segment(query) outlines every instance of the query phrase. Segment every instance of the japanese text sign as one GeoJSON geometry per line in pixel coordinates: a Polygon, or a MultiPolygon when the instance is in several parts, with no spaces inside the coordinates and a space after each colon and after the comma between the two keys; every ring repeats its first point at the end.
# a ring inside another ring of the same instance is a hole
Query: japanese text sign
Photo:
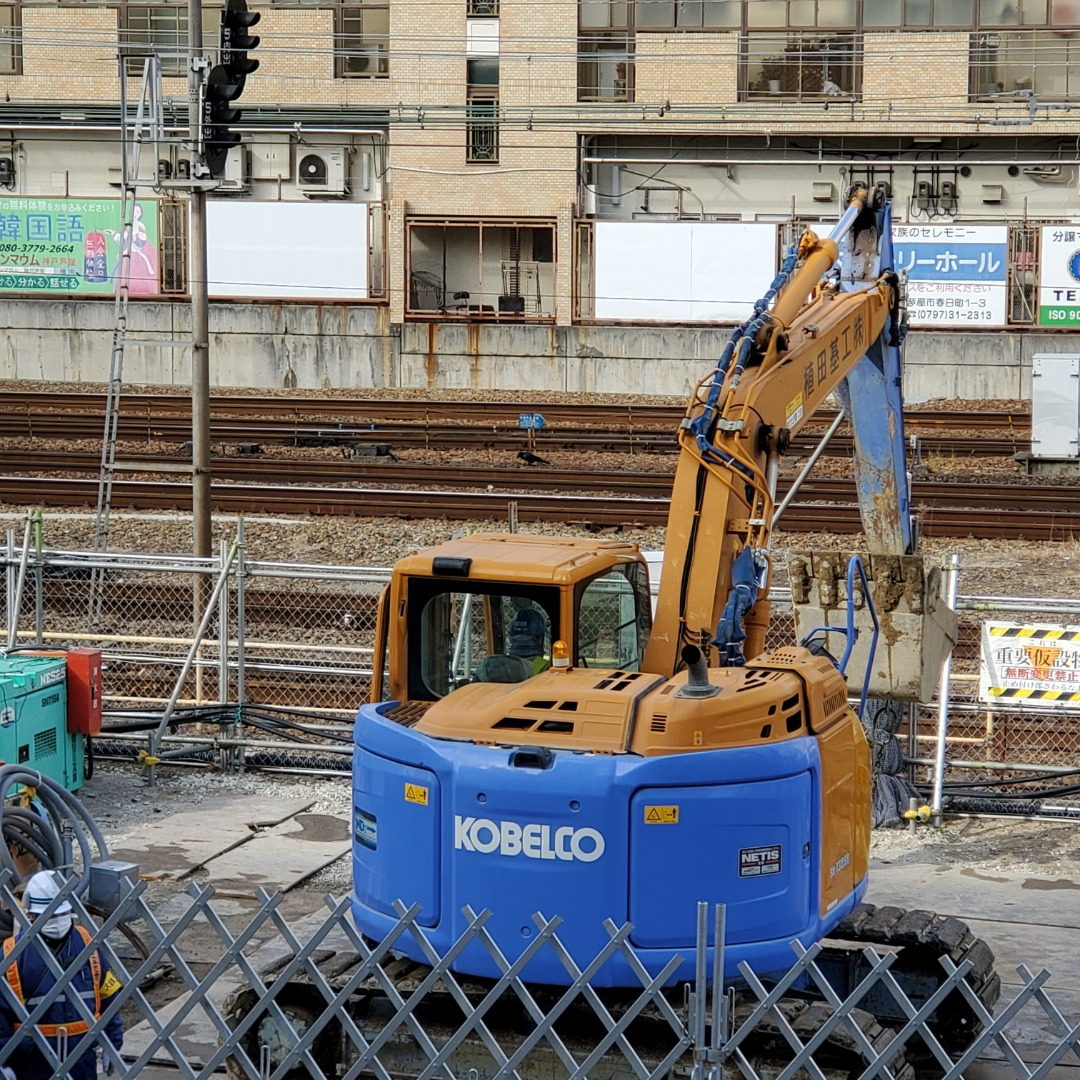
{"type": "Polygon", "coordinates": [[[1080,229],[1074,226],[1043,226],[1041,240],[1038,324],[1044,326],[1066,326],[1074,328],[1080,324],[1080,229]]]}
{"type": "Polygon", "coordinates": [[[159,293],[156,202],[138,201],[133,212],[133,224],[124,243],[120,200],[94,199],[0,198],[0,292],[40,291],[88,294],[112,294],[125,247],[130,253],[127,282],[131,295],[153,295],[159,293]]]}
{"type": "Polygon", "coordinates": [[[913,225],[893,226],[894,268],[908,276],[908,320],[914,325],[963,325],[1006,326],[1007,227],[1003,226],[913,225]]]}
{"type": "Polygon", "coordinates": [[[980,700],[988,705],[1012,709],[1024,708],[1058,712],[1080,713],[1080,628],[1049,625],[1023,625],[987,622],[982,627],[982,647],[980,671],[980,700]]]}

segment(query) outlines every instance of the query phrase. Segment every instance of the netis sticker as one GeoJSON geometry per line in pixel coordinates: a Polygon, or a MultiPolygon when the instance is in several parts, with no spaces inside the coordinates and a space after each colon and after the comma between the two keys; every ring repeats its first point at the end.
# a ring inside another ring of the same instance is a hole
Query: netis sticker
{"type": "Polygon", "coordinates": [[[782,849],[781,844],[739,849],[739,877],[753,877],[779,874],[782,866],[782,849]]]}

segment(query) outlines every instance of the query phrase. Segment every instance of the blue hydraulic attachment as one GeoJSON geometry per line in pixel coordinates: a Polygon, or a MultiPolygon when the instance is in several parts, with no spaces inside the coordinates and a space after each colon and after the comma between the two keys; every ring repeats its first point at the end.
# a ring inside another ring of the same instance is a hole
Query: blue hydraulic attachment
{"type": "Polygon", "coordinates": [[[880,631],[880,624],[874,604],[862,560],[856,555],[849,560],[847,571],[847,622],[845,628],[824,625],[813,628],[802,641],[806,646],[816,634],[840,633],[845,636],[845,650],[838,664],[841,674],[846,674],[846,668],[859,633],[855,620],[855,606],[854,583],[856,571],[859,576],[866,605],[873,624],[873,632],[868,652],[859,705],[857,713],[861,722],[863,717],[869,688],[873,662],[880,631]]]}

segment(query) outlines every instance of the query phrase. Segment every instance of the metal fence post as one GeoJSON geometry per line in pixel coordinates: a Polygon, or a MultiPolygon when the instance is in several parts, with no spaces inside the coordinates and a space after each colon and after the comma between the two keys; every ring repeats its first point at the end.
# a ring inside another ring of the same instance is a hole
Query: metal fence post
{"type": "Polygon", "coordinates": [[[714,948],[712,986],[711,1030],[709,1043],[711,1068],[710,1077],[716,1077],[719,1070],[719,1051],[727,1039],[728,1011],[724,983],[724,969],[726,930],[726,905],[718,902],[714,907],[714,931],[713,936],[714,948]]]}
{"type": "Polygon", "coordinates": [[[690,1032],[692,1040],[694,1061],[693,1070],[693,1080],[705,1080],[705,1066],[708,1056],[708,1048],[706,1038],[707,958],[708,946],[708,903],[700,900],[697,904],[697,916],[695,958],[695,978],[690,1021],[690,1032]]]}
{"type": "Polygon", "coordinates": [[[34,540],[35,612],[35,644],[39,647],[44,644],[43,570],[43,524],[42,513],[40,509],[35,509],[32,513],[34,540]]]}
{"type": "Polygon", "coordinates": [[[155,781],[155,766],[159,754],[162,738],[175,710],[183,685],[190,671],[224,587],[237,552],[237,546],[234,542],[220,573],[204,612],[169,700],[157,728],[149,735],[149,782],[153,785],[155,781]]]}
{"type": "MultiPolygon", "coordinates": [[[[219,682],[217,698],[218,703],[225,704],[230,700],[229,687],[230,683],[228,661],[229,623],[229,588],[226,580],[226,586],[220,592],[218,607],[218,637],[219,649],[218,678],[219,682]]],[[[221,538],[219,542],[219,555],[220,565],[225,568],[228,561],[228,542],[221,538]]],[[[227,575],[227,571],[223,569],[223,574],[227,575]]]]}
{"type": "Polygon", "coordinates": [[[236,630],[237,634],[237,670],[236,685],[238,706],[242,707],[245,703],[246,692],[245,679],[245,592],[247,571],[246,564],[244,519],[241,514],[238,518],[236,542],[237,553],[235,574],[236,578],[237,608],[236,630]]]}
{"type": "Polygon", "coordinates": [[[15,577],[13,570],[15,563],[15,531],[13,527],[7,530],[6,539],[5,570],[5,612],[4,629],[6,633],[11,623],[12,612],[14,604],[15,588],[15,577]]]}

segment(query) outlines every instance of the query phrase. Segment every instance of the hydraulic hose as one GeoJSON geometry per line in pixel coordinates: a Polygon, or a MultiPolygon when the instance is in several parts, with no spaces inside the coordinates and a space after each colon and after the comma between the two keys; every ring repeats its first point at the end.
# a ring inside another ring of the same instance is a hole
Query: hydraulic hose
{"type": "Polygon", "coordinates": [[[91,863],[109,858],[107,842],[93,818],[78,799],[62,785],[38,772],[21,765],[0,765],[0,793],[7,793],[17,786],[35,789],[37,803],[44,813],[21,806],[0,805],[0,828],[5,842],[0,844],[0,864],[11,872],[17,884],[25,880],[17,868],[8,846],[9,840],[23,847],[37,858],[44,869],[54,869],[69,877],[76,873],[75,848],[77,844],[81,864],[76,891],[80,896],[85,894],[89,884],[91,863]],[[92,846],[98,851],[95,858],[92,846]]]}

